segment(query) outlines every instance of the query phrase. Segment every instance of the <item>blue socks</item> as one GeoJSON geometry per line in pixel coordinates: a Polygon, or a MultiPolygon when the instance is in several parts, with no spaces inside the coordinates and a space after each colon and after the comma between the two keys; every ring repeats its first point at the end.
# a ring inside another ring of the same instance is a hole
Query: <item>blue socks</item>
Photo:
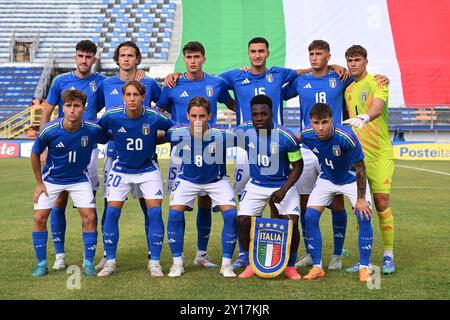
{"type": "Polygon", "coordinates": [[[345,209],[341,211],[332,211],[332,221],[334,241],[334,250],[333,254],[336,255],[341,255],[344,244],[346,232],[347,220],[347,213],[345,209]]]}
{"type": "Polygon", "coordinates": [[[306,217],[305,219],[306,214],[305,212],[301,212],[300,217],[300,221],[302,229],[302,236],[304,240],[305,250],[306,254],[310,254],[307,242],[306,225],[306,217]]]}
{"type": "Polygon", "coordinates": [[[111,260],[116,258],[117,247],[119,238],[119,226],[118,222],[121,214],[121,209],[114,207],[108,206],[106,212],[106,216],[103,228],[103,237],[104,247],[107,255],[107,259],[111,260]]]}
{"type": "Polygon", "coordinates": [[[307,237],[307,241],[309,252],[312,256],[313,264],[314,265],[318,266],[322,264],[322,238],[320,230],[319,221],[321,214],[320,212],[312,208],[307,208],[305,216],[306,228],[307,237]]]}
{"type": "Polygon", "coordinates": [[[196,223],[197,227],[197,246],[198,250],[203,251],[207,251],[208,241],[209,243],[209,238],[211,230],[212,219],[211,212],[211,208],[200,208],[199,206],[198,210],[196,223]]]}
{"type": "Polygon", "coordinates": [[[167,229],[168,240],[171,252],[173,257],[181,257],[183,253],[184,239],[184,212],[178,211],[179,210],[170,209],[169,212],[168,222],[167,229]]]}
{"type": "Polygon", "coordinates": [[[149,237],[149,232],[148,234],[149,226],[149,221],[147,211],[147,207],[144,199],[140,198],[139,201],[140,207],[144,214],[144,225],[145,231],[148,247],[148,258],[149,260],[151,256],[151,252],[149,244],[150,244],[149,237]]]}
{"type": "Polygon", "coordinates": [[[42,232],[32,232],[32,236],[34,249],[38,262],[39,263],[43,261],[46,261],[46,249],[47,243],[48,233],[49,232],[46,231],[42,232]]]}
{"type": "Polygon", "coordinates": [[[52,208],[50,216],[50,224],[52,236],[56,254],[65,253],[64,247],[65,241],[66,225],[65,208],[52,208]]]}
{"type": "Polygon", "coordinates": [[[295,267],[295,265],[297,258],[297,252],[290,252],[290,254],[287,266],[291,267],[295,267]]]}
{"type": "Polygon", "coordinates": [[[97,241],[97,237],[98,233],[96,232],[83,232],[84,252],[84,256],[85,260],[91,262],[93,265],[93,260],[95,256],[97,241]]]}
{"type": "Polygon", "coordinates": [[[230,209],[222,213],[224,221],[222,232],[222,256],[225,258],[232,258],[236,243],[238,230],[237,213],[236,209],[230,209]]]}
{"type": "Polygon", "coordinates": [[[149,222],[148,234],[148,238],[150,242],[148,244],[150,249],[151,255],[151,260],[159,260],[163,244],[164,236],[164,226],[162,216],[162,211],[160,206],[156,206],[151,208],[147,208],[147,214],[149,222]]]}
{"type": "Polygon", "coordinates": [[[358,245],[359,249],[360,257],[360,265],[368,266],[370,262],[370,258],[373,240],[373,231],[370,217],[367,221],[363,215],[363,220],[361,220],[359,211],[356,211],[356,216],[358,221],[359,227],[358,245]]]}

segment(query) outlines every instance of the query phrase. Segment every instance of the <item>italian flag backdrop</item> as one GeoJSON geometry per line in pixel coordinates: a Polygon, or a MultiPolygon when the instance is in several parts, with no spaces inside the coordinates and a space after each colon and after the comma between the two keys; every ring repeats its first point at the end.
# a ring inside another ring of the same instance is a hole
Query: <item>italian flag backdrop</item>
{"type": "MultiPolygon", "coordinates": [[[[360,44],[368,50],[368,71],[373,74],[380,73],[387,75],[391,79],[389,107],[397,107],[403,105],[441,105],[450,103],[450,0],[436,1],[416,0],[282,0],[183,0],[181,5],[183,18],[181,47],[188,41],[196,40],[202,42],[206,49],[207,62],[204,66],[204,70],[215,75],[230,69],[248,65],[247,44],[250,39],[257,36],[262,36],[269,40],[271,53],[267,66],[278,66],[292,68],[308,68],[309,64],[307,47],[313,39],[323,39],[330,43],[332,57],[330,62],[345,66],[344,51],[353,44],[360,44]]],[[[181,51],[175,69],[179,71],[184,71],[181,51]]]]}

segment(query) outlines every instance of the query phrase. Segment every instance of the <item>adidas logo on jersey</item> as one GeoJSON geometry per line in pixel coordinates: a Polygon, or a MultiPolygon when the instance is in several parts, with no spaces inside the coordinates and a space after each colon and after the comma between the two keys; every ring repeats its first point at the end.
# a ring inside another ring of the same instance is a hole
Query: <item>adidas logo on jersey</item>
{"type": "Polygon", "coordinates": [[[309,83],[308,83],[302,88],[309,89],[307,88],[312,88],[311,84],[309,83]]]}
{"type": "Polygon", "coordinates": [[[319,152],[315,146],[314,149],[312,151],[315,153],[319,153],[319,152]]]}
{"type": "Polygon", "coordinates": [[[249,84],[250,82],[248,78],[244,79],[241,83],[242,84],[249,84]]]}
{"type": "Polygon", "coordinates": [[[62,143],[64,142],[61,142],[57,144],[56,147],[57,148],[63,148],[66,146],[62,143]]]}
{"type": "Polygon", "coordinates": [[[249,145],[248,143],[248,147],[252,148],[256,148],[255,147],[253,143],[252,141],[249,145]]]}
{"type": "Polygon", "coordinates": [[[115,90],[111,91],[110,95],[118,95],[119,93],[117,89],[113,89],[115,90]]]}
{"type": "Polygon", "coordinates": [[[292,210],[295,212],[300,212],[300,210],[298,206],[297,206],[292,210]]]}
{"type": "Polygon", "coordinates": [[[182,150],[191,151],[190,147],[188,146],[190,145],[186,145],[182,148],[184,149],[182,150]]]}
{"type": "Polygon", "coordinates": [[[124,127],[120,127],[122,128],[118,129],[118,132],[122,133],[126,133],[127,132],[124,127]]]}
{"type": "Polygon", "coordinates": [[[180,95],[180,97],[189,97],[189,94],[185,91],[183,91],[180,95]]]}

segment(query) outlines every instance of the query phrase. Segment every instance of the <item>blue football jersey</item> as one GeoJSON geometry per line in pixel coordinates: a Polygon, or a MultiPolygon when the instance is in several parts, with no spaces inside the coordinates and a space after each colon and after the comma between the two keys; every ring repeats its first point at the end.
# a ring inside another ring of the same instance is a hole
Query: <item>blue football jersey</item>
{"type": "Polygon", "coordinates": [[[277,67],[273,67],[266,70],[266,74],[255,75],[248,71],[236,69],[225,72],[219,75],[227,84],[229,90],[233,90],[236,102],[236,112],[237,126],[243,122],[251,122],[251,108],[250,103],[252,98],[257,95],[263,94],[268,96],[272,99],[273,106],[272,110],[274,115],[274,121],[279,124],[283,124],[283,115],[282,86],[286,83],[294,80],[297,75],[295,70],[277,67]]]}
{"type": "Polygon", "coordinates": [[[87,103],[86,110],[81,118],[89,120],[97,121],[97,114],[104,106],[103,90],[102,89],[103,82],[106,77],[98,73],[91,73],[89,77],[85,79],[77,77],[74,71],[66,73],[56,76],[51,85],[46,101],[50,104],[55,106],[59,105],[59,118],[64,117],[62,95],[65,90],[72,89],[78,89],[87,95],[87,103]]]}
{"type": "MultiPolygon", "coordinates": [[[[105,79],[103,86],[104,95],[106,111],[116,107],[124,105],[123,97],[122,88],[125,85],[126,81],[121,80],[119,76],[117,75],[105,79]]],[[[144,100],[143,105],[150,107],[152,102],[156,102],[159,98],[161,93],[161,89],[156,81],[152,78],[148,77],[144,77],[140,82],[145,86],[146,90],[146,94],[144,100]]]]}
{"type": "Polygon", "coordinates": [[[260,186],[274,188],[279,188],[286,182],[287,178],[291,171],[290,166],[290,162],[288,154],[294,152],[299,152],[298,140],[292,132],[283,126],[275,124],[269,135],[259,134],[251,122],[244,123],[235,129],[235,133],[237,140],[237,145],[245,148],[248,154],[251,182],[260,186]]]}
{"type": "Polygon", "coordinates": [[[130,119],[126,113],[124,106],[108,110],[97,123],[105,129],[111,131],[116,149],[118,154],[118,158],[113,167],[113,171],[128,173],[137,173],[150,172],[156,170],[152,160],[155,154],[157,139],[157,130],[162,130],[167,131],[174,123],[169,119],[156,110],[149,108],[143,108],[141,116],[137,119],[130,119]]]}
{"type": "Polygon", "coordinates": [[[235,137],[233,133],[222,129],[212,127],[204,134],[203,139],[194,138],[191,134],[189,125],[182,124],[172,127],[167,133],[167,140],[171,142],[172,146],[176,146],[177,150],[176,155],[182,159],[182,167],[179,176],[182,179],[198,184],[203,184],[215,182],[219,180],[226,175],[226,148],[235,146],[235,137]]]}
{"type": "Polygon", "coordinates": [[[57,119],[48,123],[37,136],[31,152],[39,155],[48,147],[48,153],[46,163],[43,169],[42,174],[45,181],[55,184],[70,184],[88,181],[87,172],[87,167],[91,159],[91,154],[97,143],[105,144],[111,136],[97,124],[83,119],[81,128],[74,132],[70,132],[64,129],[63,124],[63,119],[57,119]]]}
{"type": "Polygon", "coordinates": [[[204,97],[209,100],[211,107],[211,113],[212,117],[209,123],[214,124],[217,118],[217,102],[226,103],[232,99],[228,91],[227,86],[223,80],[217,77],[204,73],[202,80],[188,80],[183,74],[179,79],[175,88],[164,87],[160,98],[156,105],[160,108],[164,109],[171,113],[171,118],[176,122],[182,124],[189,123],[186,116],[188,103],[194,97],[204,97]]]}
{"type": "Polygon", "coordinates": [[[301,132],[301,138],[303,143],[309,147],[319,160],[321,171],[320,177],[339,185],[347,184],[356,181],[354,170],[352,168],[354,164],[364,159],[364,155],[360,143],[352,129],[333,123],[333,133],[330,139],[323,141],[317,137],[312,128],[307,128],[301,132]]]}
{"type": "Polygon", "coordinates": [[[345,88],[354,80],[350,78],[343,82],[334,71],[330,70],[327,75],[320,77],[316,77],[311,73],[301,75],[283,88],[283,99],[286,100],[299,96],[299,102],[301,114],[301,128],[305,128],[310,126],[310,111],[313,105],[317,103],[326,103],[331,107],[334,121],[338,123],[341,123],[343,119],[343,113],[345,105],[344,96],[345,88]]]}

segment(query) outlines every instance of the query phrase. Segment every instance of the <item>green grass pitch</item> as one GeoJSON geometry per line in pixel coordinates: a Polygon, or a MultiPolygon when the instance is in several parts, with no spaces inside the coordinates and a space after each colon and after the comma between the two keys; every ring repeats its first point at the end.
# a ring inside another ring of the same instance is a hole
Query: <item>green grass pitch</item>
{"type": "MultiPolygon", "coordinates": [[[[29,159],[1,159],[0,164],[1,181],[0,188],[0,299],[234,299],[282,299],[286,300],[323,299],[450,299],[450,279],[448,275],[449,253],[448,241],[450,232],[449,216],[450,162],[397,161],[392,194],[392,206],[395,217],[396,240],[395,245],[396,273],[389,276],[381,276],[380,289],[368,289],[365,284],[359,282],[356,275],[341,271],[327,272],[326,278],[315,281],[288,281],[283,274],[273,279],[254,278],[245,280],[223,278],[217,269],[196,268],[193,264],[196,247],[195,211],[186,213],[186,231],[185,242],[186,272],[181,278],[175,279],[170,278],[152,279],[147,272],[147,249],[144,232],[143,215],[136,200],[126,201],[120,222],[120,240],[118,248],[118,274],[108,279],[87,278],[82,274],[79,289],[68,290],[67,283],[70,275],[63,271],[57,272],[50,270],[49,276],[39,279],[32,278],[31,273],[36,263],[31,237],[33,222],[33,195],[35,183],[29,159]],[[447,172],[447,175],[415,170],[404,166],[447,172]]],[[[70,207],[67,211],[66,251],[68,264],[81,266],[83,251],[80,218],[76,210],[70,207]]],[[[356,234],[356,221],[348,205],[349,217],[345,247],[351,254],[344,258],[344,268],[351,266],[358,258],[356,234]]],[[[208,252],[212,262],[221,263],[220,235],[222,224],[220,213],[213,213],[213,225],[208,252]]],[[[324,242],[323,259],[326,269],[332,252],[331,216],[328,210],[322,215],[321,226],[324,242]]],[[[378,218],[374,215],[374,249],[372,255],[372,263],[381,267],[382,248],[378,222],[378,218]]],[[[161,263],[166,275],[172,262],[166,235],[161,258],[161,263]]],[[[54,261],[53,244],[49,233],[48,250],[48,261],[50,268],[54,261]]],[[[162,205],[165,225],[168,217],[168,200],[166,196],[162,205]]],[[[99,237],[96,262],[104,249],[99,237]]],[[[102,200],[98,197],[99,213],[103,208],[102,200]]],[[[168,162],[161,161],[162,169],[164,173],[168,162]]],[[[303,241],[299,250],[299,258],[304,252],[303,241]]],[[[300,272],[303,276],[308,271],[301,268],[300,272]]]]}

